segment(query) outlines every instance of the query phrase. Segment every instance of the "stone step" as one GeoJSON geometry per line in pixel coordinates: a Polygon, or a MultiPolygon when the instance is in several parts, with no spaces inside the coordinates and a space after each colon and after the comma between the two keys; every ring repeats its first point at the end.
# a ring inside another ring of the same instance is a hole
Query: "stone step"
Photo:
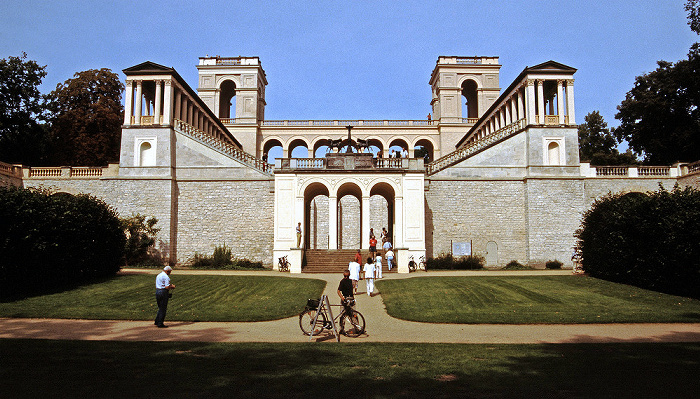
{"type": "MultiPolygon", "coordinates": [[[[305,250],[305,265],[302,270],[304,273],[341,273],[348,267],[348,263],[352,261],[357,251],[356,249],[342,249],[336,250],[314,249],[305,250]]],[[[387,263],[384,259],[382,262],[382,273],[391,273],[396,272],[396,267],[389,272],[387,263]]],[[[363,259],[363,264],[369,253],[366,249],[361,252],[363,259]]]]}

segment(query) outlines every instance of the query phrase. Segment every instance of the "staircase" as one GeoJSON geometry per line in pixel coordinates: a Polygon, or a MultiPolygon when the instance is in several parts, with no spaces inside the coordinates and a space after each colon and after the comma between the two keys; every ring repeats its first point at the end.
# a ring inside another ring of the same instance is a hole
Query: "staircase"
{"type": "MultiPolygon", "coordinates": [[[[341,274],[348,266],[349,262],[353,261],[357,250],[353,249],[325,250],[327,249],[307,249],[305,252],[305,265],[301,271],[305,273],[334,273],[341,274]]],[[[392,273],[397,271],[396,266],[389,272],[388,267],[386,260],[382,258],[382,273],[392,273]]],[[[369,254],[368,250],[363,250],[361,253],[364,261],[360,264],[363,266],[369,254]]]]}

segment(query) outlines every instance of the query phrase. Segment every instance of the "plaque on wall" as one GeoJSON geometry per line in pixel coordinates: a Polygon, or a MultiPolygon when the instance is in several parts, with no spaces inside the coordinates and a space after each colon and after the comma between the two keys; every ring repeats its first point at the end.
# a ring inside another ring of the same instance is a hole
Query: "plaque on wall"
{"type": "Polygon", "coordinates": [[[453,256],[469,256],[472,254],[471,243],[472,242],[452,242],[452,252],[453,256]]]}

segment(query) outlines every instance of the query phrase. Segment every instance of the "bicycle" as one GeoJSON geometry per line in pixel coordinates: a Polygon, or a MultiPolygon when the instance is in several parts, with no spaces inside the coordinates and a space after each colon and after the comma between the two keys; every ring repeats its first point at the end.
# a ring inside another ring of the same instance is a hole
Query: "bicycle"
{"type": "MultiPolygon", "coordinates": [[[[342,305],[332,305],[330,306],[343,307],[342,311],[332,320],[340,325],[340,333],[350,337],[358,337],[365,332],[365,320],[363,315],[352,307],[355,303],[354,298],[348,298],[342,305]]],[[[316,319],[316,323],[314,325],[314,319],[320,305],[320,300],[309,299],[304,311],[299,316],[299,324],[302,331],[307,336],[311,335],[315,336],[320,334],[324,329],[333,330],[333,323],[329,320],[329,316],[325,309],[321,311],[316,319]]]]}
{"type": "Polygon", "coordinates": [[[417,269],[420,270],[427,271],[425,256],[421,256],[419,259],[419,263],[417,264],[414,259],[413,255],[412,255],[410,256],[409,257],[409,262],[408,264],[409,272],[413,272],[417,270],[417,269]]]}
{"type": "Polygon", "coordinates": [[[284,256],[279,258],[278,259],[278,263],[279,267],[278,268],[280,272],[288,272],[289,270],[290,263],[289,262],[287,259],[287,255],[284,256]]]}

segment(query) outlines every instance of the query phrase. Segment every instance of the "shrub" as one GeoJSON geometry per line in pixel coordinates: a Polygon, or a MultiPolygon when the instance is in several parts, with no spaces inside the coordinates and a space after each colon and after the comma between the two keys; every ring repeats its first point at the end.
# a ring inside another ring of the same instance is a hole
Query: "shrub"
{"type": "Polygon", "coordinates": [[[426,261],[426,266],[428,270],[477,270],[483,268],[485,261],[484,257],[478,255],[464,256],[456,258],[451,254],[442,254],[435,258],[428,258],[426,261]]]}
{"type": "Polygon", "coordinates": [[[526,270],[531,269],[531,268],[520,263],[516,260],[512,260],[502,269],[505,270],[526,270]]]}
{"type": "Polygon", "coordinates": [[[136,213],[129,218],[120,219],[120,223],[125,235],[126,239],[124,254],[125,265],[149,265],[162,266],[163,260],[159,253],[153,247],[156,241],[156,237],[160,229],[155,227],[157,220],[154,216],[146,220],[145,216],[136,213]]]}
{"type": "Polygon", "coordinates": [[[0,277],[0,298],[13,298],[57,290],[93,279],[114,275],[120,268],[124,250],[125,240],[116,212],[102,201],[92,196],[61,193],[53,194],[46,190],[34,190],[12,187],[0,188],[0,277]]]}
{"type": "Polygon", "coordinates": [[[583,270],[594,277],[674,294],[699,297],[697,288],[700,284],[700,211],[700,191],[689,187],[682,189],[677,186],[670,192],[660,186],[659,190],[645,194],[635,193],[609,195],[595,201],[591,209],[584,214],[581,226],[576,233],[581,251],[583,270]]]}
{"type": "Polygon", "coordinates": [[[223,245],[215,247],[213,255],[209,256],[196,252],[189,261],[191,268],[205,268],[230,270],[251,269],[264,269],[263,263],[260,261],[253,261],[246,259],[233,258],[231,249],[224,244],[223,245]]]}
{"type": "Polygon", "coordinates": [[[553,269],[558,270],[562,268],[563,263],[555,259],[556,260],[550,260],[545,263],[546,269],[553,269]]]}

